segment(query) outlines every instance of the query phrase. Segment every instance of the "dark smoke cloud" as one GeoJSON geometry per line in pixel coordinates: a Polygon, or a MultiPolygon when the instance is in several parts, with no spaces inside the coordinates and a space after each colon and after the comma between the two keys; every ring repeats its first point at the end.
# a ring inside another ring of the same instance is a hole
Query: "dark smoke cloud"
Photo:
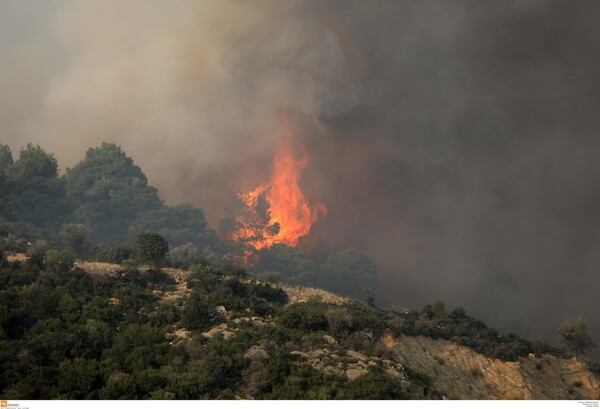
{"type": "Polygon", "coordinates": [[[460,305],[494,325],[528,335],[551,337],[562,319],[582,312],[587,318],[596,341],[600,340],[600,310],[595,296],[600,284],[600,149],[599,128],[600,6],[597,2],[521,1],[381,1],[304,2],[259,1],[255,2],[202,1],[47,2],[43,14],[26,1],[4,1],[0,6],[2,35],[0,42],[0,138],[15,148],[31,140],[57,153],[63,167],[74,164],[89,146],[104,140],[117,141],[143,168],[168,202],[190,201],[205,208],[214,226],[230,191],[247,190],[268,179],[272,145],[281,112],[288,110],[298,137],[304,140],[312,157],[302,182],[309,196],[326,201],[331,213],[317,225],[314,235],[333,250],[353,245],[375,258],[382,272],[382,286],[390,303],[417,308],[439,297],[451,306],[460,305]]]}

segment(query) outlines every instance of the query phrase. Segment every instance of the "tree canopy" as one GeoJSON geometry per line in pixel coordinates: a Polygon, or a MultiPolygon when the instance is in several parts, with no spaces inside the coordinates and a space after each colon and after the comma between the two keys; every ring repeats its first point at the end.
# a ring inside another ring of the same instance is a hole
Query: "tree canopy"
{"type": "Polygon", "coordinates": [[[163,237],[156,233],[145,233],[138,236],[136,240],[136,256],[140,262],[150,264],[155,267],[159,267],[164,262],[169,249],[169,246],[167,242],[163,237]]]}
{"type": "Polygon", "coordinates": [[[587,323],[585,319],[580,315],[575,318],[565,320],[560,326],[558,330],[561,340],[565,347],[571,351],[577,356],[582,355],[594,348],[595,345],[588,332],[587,323]]]}
{"type": "Polygon", "coordinates": [[[139,233],[150,232],[156,232],[166,239],[171,247],[177,247],[187,243],[192,243],[200,249],[204,249],[210,243],[213,238],[210,232],[206,231],[207,222],[204,217],[204,211],[189,204],[181,204],[176,206],[164,206],[156,210],[152,210],[143,214],[135,221],[134,226],[139,233]]]}
{"type": "Polygon", "coordinates": [[[349,248],[328,257],[321,269],[324,288],[346,294],[358,299],[363,297],[365,291],[372,291],[376,288],[377,272],[377,268],[372,260],[354,248],[349,248]]]}
{"type": "Polygon", "coordinates": [[[5,146],[0,147],[0,169],[4,168],[3,204],[2,209],[8,217],[14,220],[34,223],[38,227],[58,227],[69,218],[72,207],[65,194],[65,181],[63,177],[59,177],[57,159],[51,154],[46,152],[38,145],[34,145],[30,143],[20,151],[19,158],[13,163],[9,148],[5,146]]]}
{"type": "Polygon", "coordinates": [[[101,147],[89,149],[86,153],[85,159],[72,168],[66,170],[67,194],[77,205],[76,215],[77,219],[86,225],[92,239],[96,242],[112,242],[124,240],[129,226],[143,213],[160,209],[163,203],[158,196],[156,189],[148,185],[147,178],[138,166],[117,145],[110,143],[103,143],[101,147]]]}

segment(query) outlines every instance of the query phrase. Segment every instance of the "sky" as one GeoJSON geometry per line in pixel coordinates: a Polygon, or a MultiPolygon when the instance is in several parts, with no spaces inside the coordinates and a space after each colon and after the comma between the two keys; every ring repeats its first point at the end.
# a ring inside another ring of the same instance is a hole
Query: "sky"
{"type": "Polygon", "coordinates": [[[326,203],[330,213],[316,224],[311,240],[334,251],[353,246],[373,258],[380,269],[383,293],[391,305],[416,308],[440,298],[450,307],[462,305],[467,311],[504,331],[556,340],[555,330],[565,318],[583,314],[595,339],[600,344],[600,310],[596,296],[600,285],[600,114],[600,25],[600,4],[592,0],[575,2],[530,0],[497,2],[428,0],[420,1],[233,1],[135,1],[3,0],[0,4],[0,140],[16,151],[30,141],[57,155],[62,170],[80,161],[88,147],[115,141],[140,165],[167,204],[187,202],[203,207],[212,226],[216,227],[230,192],[248,191],[268,180],[275,136],[283,113],[288,111],[295,136],[304,143],[311,159],[301,182],[308,198],[326,203]]]}

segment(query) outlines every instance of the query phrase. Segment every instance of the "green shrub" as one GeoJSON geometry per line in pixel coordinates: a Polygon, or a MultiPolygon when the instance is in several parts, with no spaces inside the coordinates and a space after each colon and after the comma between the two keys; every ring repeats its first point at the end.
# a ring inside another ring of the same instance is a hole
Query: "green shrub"
{"type": "Polygon", "coordinates": [[[140,262],[149,264],[156,268],[164,264],[169,248],[167,241],[163,237],[156,233],[145,233],[138,236],[136,240],[136,249],[135,251],[136,257],[140,262]]]}
{"type": "Polygon", "coordinates": [[[45,256],[49,248],[48,244],[44,241],[41,240],[36,242],[31,246],[27,250],[26,254],[28,257],[28,263],[30,266],[34,266],[38,268],[43,268],[45,256]]]}
{"type": "Polygon", "coordinates": [[[308,303],[298,303],[287,306],[281,313],[279,317],[280,322],[285,328],[297,329],[305,331],[317,331],[326,330],[328,326],[328,322],[325,316],[325,313],[327,306],[323,304],[313,303],[306,302],[308,303]]]}
{"type": "Polygon", "coordinates": [[[128,259],[132,257],[133,252],[130,246],[126,244],[107,244],[99,247],[96,253],[95,257],[97,261],[116,264],[119,264],[128,259]]]}
{"type": "Polygon", "coordinates": [[[205,330],[217,324],[221,321],[219,314],[215,310],[214,306],[210,305],[206,297],[194,292],[186,302],[182,314],[182,322],[186,329],[193,330],[205,330]]]}
{"type": "Polygon", "coordinates": [[[382,371],[370,371],[370,372],[347,383],[347,389],[341,392],[338,398],[350,400],[391,400],[408,399],[407,395],[403,392],[400,383],[398,379],[382,371]]]}
{"type": "Polygon", "coordinates": [[[192,243],[186,243],[186,244],[173,248],[169,253],[169,261],[174,267],[179,268],[188,268],[195,264],[200,264],[205,261],[201,253],[196,246],[192,243]]]}
{"type": "Polygon", "coordinates": [[[54,250],[50,250],[46,253],[45,260],[45,264],[47,268],[51,271],[55,273],[66,272],[70,271],[73,267],[75,262],[75,258],[73,254],[69,252],[61,252],[54,250]]]}

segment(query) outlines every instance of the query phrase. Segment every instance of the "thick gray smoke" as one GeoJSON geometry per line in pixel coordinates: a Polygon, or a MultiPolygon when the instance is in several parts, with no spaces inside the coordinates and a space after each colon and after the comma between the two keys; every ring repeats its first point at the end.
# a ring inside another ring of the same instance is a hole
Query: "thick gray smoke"
{"type": "Polygon", "coordinates": [[[187,200],[204,208],[215,226],[229,191],[248,190],[268,179],[273,141],[281,113],[288,109],[298,137],[304,140],[312,159],[303,181],[309,197],[326,202],[331,212],[314,231],[332,250],[352,245],[372,256],[380,267],[385,294],[391,303],[416,308],[439,297],[451,306],[462,305],[473,314],[506,331],[513,330],[529,336],[551,336],[563,318],[581,313],[588,319],[595,340],[600,342],[600,309],[595,297],[600,284],[600,115],[600,49],[600,6],[597,2],[511,1],[496,2],[464,1],[340,1],[318,2],[272,1],[89,1],[85,2],[8,0],[0,3],[0,138],[15,149],[30,140],[57,154],[63,167],[76,163],[87,147],[105,140],[117,142],[138,162],[169,204],[187,200]]]}

